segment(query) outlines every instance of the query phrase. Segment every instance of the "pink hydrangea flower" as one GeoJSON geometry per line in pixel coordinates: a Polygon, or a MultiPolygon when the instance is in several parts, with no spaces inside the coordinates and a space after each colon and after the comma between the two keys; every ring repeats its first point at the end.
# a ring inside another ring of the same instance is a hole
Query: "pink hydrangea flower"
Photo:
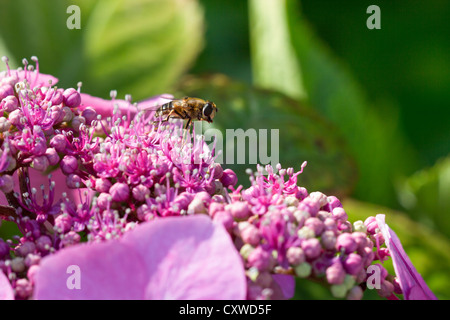
{"type": "Polygon", "coordinates": [[[246,295],[246,281],[241,259],[234,247],[228,234],[222,226],[214,223],[205,214],[181,218],[166,218],[142,224],[127,233],[119,240],[73,246],[43,259],[35,279],[36,284],[34,298],[39,299],[194,299],[244,299],[246,295]],[[80,271],[80,289],[68,289],[67,280],[70,275],[66,272],[70,266],[78,266],[80,271]]]}

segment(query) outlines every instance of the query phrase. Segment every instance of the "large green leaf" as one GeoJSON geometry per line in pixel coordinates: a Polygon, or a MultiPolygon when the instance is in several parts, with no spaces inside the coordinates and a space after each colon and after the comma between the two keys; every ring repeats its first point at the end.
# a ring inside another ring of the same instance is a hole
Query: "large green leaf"
{"type": "Polygon", "coordinates": [[[249,0],[249,14],[252,66],[254,85],[261,87],[279,91],[295,99],[300,99],[305,98],[306,93],[303,88],[301,67],[291,43],[287,19],[285,0],[273,1],[249,0]]]}
{"type": "Polygon", "coordinates": [[[113,88],[119,88],[124,94],[131,93],[135,98],[139,99],[168,90],[193,61],[202,48],[203,34],[203,20],[202,11],[196,0],[179,1],[155,0],[103,0],[98,1],[87,24],[84,42],[84,53],[89,66],[86,84],[93,93],[103,95],[113,88]]]}
{"type": "Polygon", "coordinates": [[[398,194],[400,202],[412,217],[437,229],[450,238],[450,219],[449,215],[450,211],[450,158],[444,158],[437,162],[433,167],[422,170],[403,180],[398,183],[398,194]]]}
{"type": "Polygon", "coordinates": [[[117,89],[122,97],[126,94],[132,94],[136,100],[167,91],[189,67],[203,47],[203,12],[197,0],[103,0],[93,1],[83,0],[76,3],[80,8],[81,29],[67,29],[67,22],[72,13],[67,13],[67,8],[75,3],[67,0],[2,0],[0,15],[0,35],[4,40],[5,45],[16,60],[20,62],[22,58],[36,55],[40,58],[42,72],[51,73],[60,79],[60,87],[75,86],[78,81],[83,81],[83,91],[91,94],[107,97],[111,89],[117,89]]]}
{"type": "MultiPolygon", "coordinates": [[[[67,28],[66,21],[69,16],[66,11],[71,2],[64,0],[36,0],[32,1],[24,0],[2,0],[0,14],[0,35],[4,39],[4,43],[13,59],[20,63],[22,58],[29,58],[34,55],[39,57],[40,61],[45,73],[52,73],[62,79],[64,77],[59,73],[60,69],[66,62],[69,57],[73,60],[72,63],[76,64],[76,59],[79,55],[78,40],[82,33],[78,30],[70,30],[67,28]]],[[[17,66],[13,62],[11,66],[17,66]]]]}
{"type": "MultiPolygon", "coordinates": [[[[239,174],[239,183],[248,186],[249,180],[245,172],[246,168],[256,169],[256,163],[250,163],[251,158],[261,151],[260,138],[267,135],[267,154],[263,150],[261,154],[271,156],[277,151],[279,155],[278,160],[283,168],[292,167],[298,171],[304,160],[309,162],[300,179],[299,183],[310,191],[320,190],[329,194],[334,194],[342,196],[349,193],[354,183],[355,175],[355,168],[347,147],[337,132],[335,127],[311,109],[280,93],[268,90],[256,89],[239,82],[234,82],[222,75],[215,75],[203,78],[195,78],[191,77],[185,80],[179,91],[179,97],[187,95],[211,100],[215,102],[219,110],[212,125],[204,124],[205,134],[210,127],[219,129],[218,134],[223,137],[224,152],[223,157],[225,167],[234,169],[239,174]],[[235,129],[241,129],[245,132],[256,132],[258,142],[251,146],[248,139],[244,150],[238,151],[236,139],[234,146],[234,156],[232,161],[226,161],[232,135],[235,129]],[[271,129],[279,130],[279,144],[271,143],[271,129]],[[242,156],[245,151],[245,164],[238,164],[238,156],[242,156]],[[266,135],[260,129],[268,129],[266,135]]],[[[259,164],[262,157],[258,156],[256,160],[259,164]]],[[[277,161],[273,158],[268,160],[277,161]]]]}

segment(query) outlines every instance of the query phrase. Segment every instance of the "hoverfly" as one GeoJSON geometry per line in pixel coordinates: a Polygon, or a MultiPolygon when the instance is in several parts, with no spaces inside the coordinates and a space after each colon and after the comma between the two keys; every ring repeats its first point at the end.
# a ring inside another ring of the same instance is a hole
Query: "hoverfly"
{"type": "Polygon", "coordinates": [[[210,124],[218,111],[218,110],[215,104],[209,100],[205,100],[197,98],[189,97],[184,97],[183,99],[179,99],[173,100],[162,105],[156,110],[154,117],[161,122],[166,122],[172,118],[177,118],[182,119],[187,121],[185,128],[186,129],[191,125],[192,121],[206,121],[210,124]]]}

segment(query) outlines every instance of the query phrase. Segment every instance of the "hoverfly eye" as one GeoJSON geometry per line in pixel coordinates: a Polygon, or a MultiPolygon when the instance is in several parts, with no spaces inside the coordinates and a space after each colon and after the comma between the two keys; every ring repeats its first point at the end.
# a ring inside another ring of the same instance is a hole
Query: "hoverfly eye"
{"type": "Polygon", "coordinates": [[[202,113],[203,112],[204,117],[209,117],[212,113],[213,112],[213,108],[212,104],[208,103],[204,106],[202,113]]]}

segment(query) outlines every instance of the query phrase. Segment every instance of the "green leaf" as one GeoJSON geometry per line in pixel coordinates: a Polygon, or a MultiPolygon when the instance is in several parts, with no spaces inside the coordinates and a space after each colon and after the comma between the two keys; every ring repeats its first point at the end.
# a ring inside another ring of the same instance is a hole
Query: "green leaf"
{"type": "MultiPolygon", "coordinates": [[[[71,64],[76,64],[74,60],[78,55],[74,54],[79,52],[77,48],[81,34],[78,30],[71,30],[67,29],[66,21],[69,16],[66,11],[71,2],[64,0],[37,0],[33,1],[23,0],[3,0],[0,12],[0,34],[4,41],[12,56],[11,58],[20,63],[23,57],[28,59],[32,56],[39,57],[43,73],[52,73],[64,82],[64,77],[59,70],[66,64],[67,59],[71,59],[71,64]]],[[[16,63],[10,66],[17,67],[16,63]]]]}
{"type": "Polygon", "coordinates": [[[450,158],[444,158],[437,162],[433,167],[421,170],[409,177],[398,183],[398,194],[400,202],[410,215],[412,217],[417,220],[427,224],[449,237],[450,237],[450,219],[448,215],[450,211],[450,158]]]}
{"type": "Polygon", "coordinates": [[[252,66],[254,85],[262,88],[266,88],[279,91],[295,99],[300,99],[305,98],[306,93],[303,88],[303,84],[300,64],[291,43],[287,20],[286,19],[286,9],[285,0],[271,1],[249,0],[249,14],[252,66]]]}
{"type": "Polygon", "coordinates": [[[121,95],[132,94],[135,100],[141,99],[170,90],[173,85],[192,63],[203,47],[203,11],[196,0],[103,0],[95,1],[81,0],[76,3],[81,9],[81,29],[67,29],[67,21],[71,16],[66,9],[75,3],[66,0],[3,0],[0,15],[0,34],[13,57],[20,62],[22,58],[34,55],[39,57],[42,72],[52,74],[60,79],[59,87],[75,86],[78,81],[83,81],[83,91],[108,98],[110,90],[117,89],[121,95]]]}
{"type": "Polygon", "coordinates": [[[354,164],[345,144],[332,125],[311,109],[280,93],[273,91],[253,88],[238,82],[234,82],[222,75],[214,75],[209,77],[199,78],[190,77],[184,80],[179,93],[179,98],[186,95],[214,101],[219,110],[212,125],[204,124],[205,134],[209,128],[219,129],[218,133],[223,139],[223,153],[224,167],[231,168],[238,174],[239,184],[249,186],[249,177],[244,173],[247,168],[256,171],[256,163],[266,164],[270,161],[274,167],[279,161],[284,169],[292,166],[295,170],[299,170],[302,163],[308,160],[308,164],[303,174],[299,177],[301,185],[312,191],[319,190],[323,192],[342,196],[348,194],[353,186],[355,174],[354,164]],[[237,149],[237,139],[234,143],[234,157],[226,161],[229,154],[227,147],[233,146],[231,139],[235,129],[241,129],[245,132],[255,132],[254,144],[250,144],[250,139],[246,140],[244,149],[237,149]],[[271,134],[275,132],[270,130],[278,130],[279,136],[272,144],[271,134]],[[238,164],[238,156],[245,156],[245,164],[238,164]],[[267,136],[267,144],[260,142],[263,136],[267,136]],[[251,164],[252,156],[256,156],[256,161],[251,164]],[[265,154],[270,158],[263,162],[265,154]],[[267,153],[262,149],[267,146],[267,153]],[[260,130],[267,129],[266,134],[260,130]]]}
{"type": "Polygon", "coordinates": [[[84,42],[84,54],[88,63],[87,77],[85,82],[91,93],[103,96],[113,89],[120,89],[124,94],[131,93],[135,99],[140,99],[169,90],[171,87],[192,63],[202,48],[203,34],[203,13],[196,0],[179,1],[155,0],[99,0],[95,6],[86,26],[84,42]]]}
{"type": "MultiPolygon", "coordinates": [[[[349,216],[349,221],[354,222],[358,220],[364,220],[370,216],[374,216],[381,213],[386,215],[386,222],[389,226],[398,236],[402,243],[402,245],[417,270],[422,276],[430,288],[436,295],[440,299],[450,299],[450,291],[448,284],[450,281],[450,275],[448,271],[450,268],[450,243],[448,238],[423,224],[414,221],[405,214],[388,208],[349,199],[347,199],[342,204],[349,216]]],[[[394,274],[391,264],[390,273],[394,274]]]]}

